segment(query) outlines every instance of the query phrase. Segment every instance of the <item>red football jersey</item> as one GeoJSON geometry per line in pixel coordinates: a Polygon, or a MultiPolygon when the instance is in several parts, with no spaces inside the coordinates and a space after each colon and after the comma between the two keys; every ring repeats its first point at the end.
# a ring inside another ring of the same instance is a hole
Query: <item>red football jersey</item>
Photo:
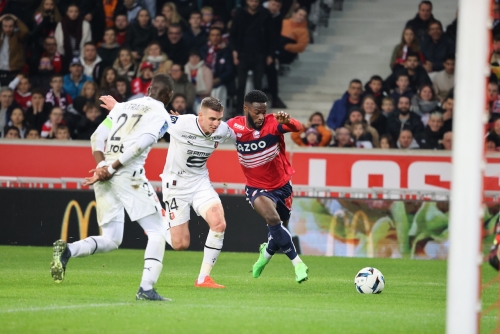
{"type": "Polygon", "coordinates": [[[280,188],[289,181],[294,171],[286,157],[285,150],[285,144],[283,134],[287,132],[283,129],[282,124],[278,123],[273,114],[267,114],[263,126],[259,131],[246,127],[246,116],[239,116],[228,120],[227,124],[232,128],[236,135],[236,144],[239,161],[246,179],[246,185],[257,188],[268,190],[272,190],[280,188]]]}

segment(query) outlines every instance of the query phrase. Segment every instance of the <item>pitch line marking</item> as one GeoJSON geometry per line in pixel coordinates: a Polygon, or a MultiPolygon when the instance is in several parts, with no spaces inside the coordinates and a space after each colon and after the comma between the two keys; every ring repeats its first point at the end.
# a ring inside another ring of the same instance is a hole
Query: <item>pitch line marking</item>
{"type": "Polygon", "coordinates": [[[38,307],[18,308],[14,308],[10,309],[0,310],[0,314],[12,313],[25,312],[50,311],[55,310],[76,309],[81,308],[106,307],[111,307],[129,305],[134,305],[131,303],[103,303],[101,304],[84,304],[74,305],[56,306],[38,307]]]}

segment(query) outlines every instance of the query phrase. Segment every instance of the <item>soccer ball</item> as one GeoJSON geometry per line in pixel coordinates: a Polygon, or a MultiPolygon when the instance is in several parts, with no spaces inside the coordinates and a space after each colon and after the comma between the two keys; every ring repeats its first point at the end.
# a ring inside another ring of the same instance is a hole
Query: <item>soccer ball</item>
{"type": "Polygon", "coordinates": [[[355,277],[354,282],[356,289],[359,293],[366,294],[378,294],[382,292],[384,288],[385,284],[385,280],[383,275],[377,268],[367,267],[362,269],[357,273],[355,277]]]}

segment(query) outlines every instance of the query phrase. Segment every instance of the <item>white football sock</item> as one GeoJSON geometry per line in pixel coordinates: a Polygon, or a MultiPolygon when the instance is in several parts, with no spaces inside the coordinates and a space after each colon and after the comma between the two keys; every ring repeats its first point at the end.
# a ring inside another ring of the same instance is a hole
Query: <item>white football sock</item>
{"type": "Polygon", "coordinates": [[[274,255],[269,254],[266,249],[264,252],[264,255],[265,259],[269,261],[273,256],[274,255]]]}
{"type": "Polygon", "coordinates": [[[303,262],[298,255],[292,260],[291,259],[293,266],[294,266],[301,262],[303,262]]]}
{"type": "Polygon", "coordinates": [[[147,259],[149,260],[145,260],[144,266],[143,273],[140,285],[145,291],[152,289],[157,280],[161,273],[162,269],[162,263],[155,260],[151,260],[147,259]]]}
{"type": "Polygon", "coordinates": [[[207,275],[208,277],[222,249],[224,236],[224,232],[217,232],[210,230],[208,234],[204,249],[204,255],[203,260],[198,279],[198,283],[202,283],[207,275]]]}
{"type": "Polygon", "coordinates": [[[103,253],[112,251],[118,249],[118,245],[112,240],[106,237],[100,236],[93,236],[82,240],[69,244],[68,245],[72,257],[83,257],[99,253],[103,253]]]}
{"type": "Polygon", "coordinates": [[[151,290],[153,286],[157,281],[161,273],[166,241],[165,238],[165,231],[161,222],[161,215],[155,213],[146,217],[139,219],[138,222],[147,234],[148,238],[148,241],[145,252],[145,262],[140,286],[145,290],[151,290]]]}

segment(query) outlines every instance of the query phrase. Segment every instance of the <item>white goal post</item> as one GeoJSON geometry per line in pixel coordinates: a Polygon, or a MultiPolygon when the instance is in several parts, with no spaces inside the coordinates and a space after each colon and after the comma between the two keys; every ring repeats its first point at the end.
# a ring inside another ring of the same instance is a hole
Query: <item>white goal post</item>
{"type": "Polygon", "coordinates": [[[482,199],[484,160],[484,137],[486,89],[486,78],[489,74],[488,53],[490,41],[489,35],[491,0],[459,0],[459,7],[456,70],[455,71],[455,106],[453,120],[452,182],[451,189],[448,269],[447,276],[447,303],[446,334],[465,333],[477,333],[479,327],[480,297],[480,267],[482,260],[481,243],[482,199]]]}

